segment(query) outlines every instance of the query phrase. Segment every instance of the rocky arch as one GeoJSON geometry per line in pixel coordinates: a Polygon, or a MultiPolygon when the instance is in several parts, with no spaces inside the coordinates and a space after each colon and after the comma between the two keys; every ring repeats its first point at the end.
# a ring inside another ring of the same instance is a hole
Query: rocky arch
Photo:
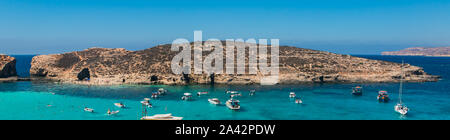
{"type": "Polygon", "coordinates": [[[82,81],[80,80],[87,80],[91,78],[90,72],[88,68],[84,68],[78,75],[78,77],[77,75],[78,80],[82,81]]]}

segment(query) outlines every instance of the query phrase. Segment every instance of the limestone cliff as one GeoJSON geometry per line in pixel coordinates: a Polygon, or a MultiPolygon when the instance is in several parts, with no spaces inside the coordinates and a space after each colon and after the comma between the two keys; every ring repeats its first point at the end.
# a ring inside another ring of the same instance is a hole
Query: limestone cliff
{"type": "Polygon", "coordinates": [[[10,77],[17,76],[16,67],[16,59],[13,57],[12,57],[5,55],[0,55],[0,78],[6,78],[10,77]]]}
{"type": "MultiPolygon", "coordinates": [[[[63,82],[104,85],[111,84],[186,84],[190,83],[199,84],[211,83],[232,84],[256,84],[260,83],[261,75],[235,74],[198,75],[194,74],[176,75],[172,73],[170,66],[172,58],[179,52],[170,51],[170,45],[160,45],[145,50],[137,51],[129,51],[122,49],[93,48],[82,51],[62,54],[36,56],[33,58],[30,72],[32,76],[43,77],[63,82]]],[[[401,64],[383,61],[371,60],[352,56],[286,46],[280,47],[280,84],[292,84],[308,82],[399,82],[401,71],[401,64]]],[[[422,68],[405,64],[406,81],[414,82],[437,81],[439,77],[430,75],[424,72],[422,68]]]]}

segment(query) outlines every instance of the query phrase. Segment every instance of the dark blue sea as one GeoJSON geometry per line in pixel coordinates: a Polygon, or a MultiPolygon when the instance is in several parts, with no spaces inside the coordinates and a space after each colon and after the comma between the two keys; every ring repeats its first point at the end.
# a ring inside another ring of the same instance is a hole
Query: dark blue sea
{"type": "MultiPolygon", "coordinates": [[[[448,89],[450,84],[450,57],[426,57],[410,56],[404,57],[396,56],[362,55],[358,57],[397,62],[404,61],[413,65],[422,67],[430,74],[443,76],[439,82],[414,83],[405,83],[403,102],[410,108],[410,112],[405,116],[400,115],[394,111],[394,106],[397,102],[399,83],[351,84],[317,84],[262,86],[236,86],[232,85],[220,86],[193,85],[189,86],[141,85],[106,86],[88,86],[39,82],[28,82],[0,83],[0,119],[37,119],[110,120],[135,120],[140,118],[142,110],[139,100],[150,96],[152,91],[156,91],[159,88],[164,88],[170,91],[168,95],[156,100],[152,100],[154,107],[149,110],[149,115],[168,113],[182,117],[187,120],[357,120],[415,120],[422,119],[437,120],[441,119],[450,120],[450,93],[448,89]],[[218,98],[224,103],[229,97],[225,94],[225,90],[236,90],[242,92],[243,96],[239,98],[242,107],[241,111],[231,111],[223,105],[216,106],[208,103],[207,98],[218,98]],[[392,101],[388,103],[379,103],[376,99],[378,90],[387,90],[390,94],[392,101]],[[192,101],[180,101],[181,96],[186,92],[196,93],[207,90],[208,95],[194,97],[192,101]],[[359,97],[350,95],[352,86],[362,85],[364,89],[364,95],[359,97]],[[303,98],[304,104],[295,104],[293,100],[288,97],[289,92],[295,92],[303,98]],[[119,114],[112,116],[104,115],[108,109],[120,110],[119,114]],[[114,106],[115,102],[122,102],[129,107],[125,109],[120,109],[114,106]],[[94,108],[97,113],[88,113],[83,111],[84,106],[94,108]],[[250,89],[256,89],[257,93],[254,97],[248,95],[250,89]]],[[[29,69],[32,56],[16,56],[18,72],[21,77],[29,76],[29,69]]]]}

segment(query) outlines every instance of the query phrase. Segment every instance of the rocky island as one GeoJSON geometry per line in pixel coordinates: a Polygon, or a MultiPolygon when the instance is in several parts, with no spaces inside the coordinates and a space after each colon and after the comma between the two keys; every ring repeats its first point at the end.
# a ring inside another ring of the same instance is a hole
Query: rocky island
{"type": "Polygon", "coordinates": [[[446,57],[450,57],[450,47],[441,47],[431,48],[419,47],[415,47],[413,48],[408,48],[400,51],[386,52],[382,52],[382,55],[392,55],[409,56],[431,56],[446,57]]]}
{"type": "Polygon", "coordinates": [[[13,57],[5,55],[0,55],[0,81],[9,81],[17,79],[16,76],[17,76],[16,65],[16,59],[13,57]]]}
{"type": "MultiPolygon", "coordinates": [[[[130,51],[123,49],[93,48],[81,51],[61,54],[35,56],[32,61],[30,74],[35,77],[41,77],[62,82],[81,84],[104,85],[129,84],[164,84],[171,85],[194,84],[260,84],[261,75],[239,74],[215,74],[211,75],[203,74],[183,74],[177,75],[172,73],[171,68],[171,60],[178,52],[170,51],[171,44],[166,44],[139,51],[130,51]]],[[[279,84],[285,84],[337,82],[397,82],[400,80],[401,68],[401,64],[390,62],[374,60],[320,51],[287,46],[280,46],[280,73],[279,84]]],[[[404,68],[406,81],[413,82],[437,81],[439,77],[427,74],[421,67],[414,66],[406,64],[404,68]]],[[[203,55],[208,55],[204,51],[203,55]]]]}

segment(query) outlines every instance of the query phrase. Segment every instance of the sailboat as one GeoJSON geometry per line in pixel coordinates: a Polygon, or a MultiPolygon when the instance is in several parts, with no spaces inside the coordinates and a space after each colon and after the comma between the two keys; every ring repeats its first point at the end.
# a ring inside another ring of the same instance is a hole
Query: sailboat
{"type": "Polygon", "coordinates": [[[403,67],[404,63],[402,60],[402,64],[401,71],[402,69],[400,80],[399,96],[399,101],[395,107],[394,106],[395,111],[403,115],[406,115],[408,113],[409,109],[406,105],[404,105],[402,101],[403,85],[403,67]]]}

